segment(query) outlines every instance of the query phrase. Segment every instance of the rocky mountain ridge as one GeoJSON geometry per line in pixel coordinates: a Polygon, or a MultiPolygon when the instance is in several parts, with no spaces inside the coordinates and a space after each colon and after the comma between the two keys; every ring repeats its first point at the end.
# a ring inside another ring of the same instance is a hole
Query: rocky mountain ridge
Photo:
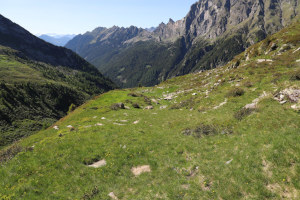
{"type": "Polygon", "coordinates": [[[171,18],[167,24],[162,23],[152,32],[135,27],[134,29],[139,30],[133,34],[129,30],[134,28],[131,27],[121,32],[116,28],[107,29],[115,33],[105,35],[97,34],[93,36],[89,33],[79,36],[70,42],[65,46],[76,52],[101,70],[104,74],[108,76],[122,87],[132,87],[136,86],[140,83],[146,86],[150,86],[158,83],[163,80],[176,76],[186,74],[191,72],[209,69],[224,65],[236,55],[240,53],[253,44],[262,40],[268,35],[276,32],[292,22],[294,18],[298,16],[299,10],[298,0],[285,0],[281,1],[259,0],[201,0],[191,6],[189,13],[182,20],[174,21],[171,18]],[[158,54],[158,47],[148,51],[150,44],[153,46],[161,46],[158,54]],[[124,64],[125,57],[132,61],[124,64]],[[136,72],[142,70],[139,74],[131,73],[132,69],[136,72]],[[162,59],[166,59],[165,63],[157,62],[162,59]],[[165,58],[159,54],[169,54],[165,58]],[[148,52],[148,56],[144,56],[144,52],[148,52]],[[124,33],[129,35],[124,36],[124,33]],[[112,39],[116,37],[119,39],[112,39]]]}

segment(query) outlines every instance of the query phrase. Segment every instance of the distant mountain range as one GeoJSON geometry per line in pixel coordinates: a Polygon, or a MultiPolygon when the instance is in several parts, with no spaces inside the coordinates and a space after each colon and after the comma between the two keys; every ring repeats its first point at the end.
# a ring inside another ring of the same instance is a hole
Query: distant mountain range
{"type": "Polygon", "coordinates": [[[0,147],[6,145],[15,141],[22,137],[27,136],[43,128],[49,127],[55,121],[66,115],[70,107],[70,111],[76,106],[83,104],[86,100],[94,96],[115,88],[114,83],[107,79],[92,65],[70,50],[62,47],[58,47],[44,41],[36,37],[23,28],[0,15],[0,147]]]}
{"type": "Polygon", "coordinates": [[[106,28],[97,28],[91,32],[76,36],[66,44],[66,47],[72,50],[96,66],[105,75],[109,77],[115,82],[122,87],[134,87],[140,84],[147,86],[154,85],[172,77],[189,73],[218,67],[224,65],[236,55],[244,51],[247,47],[260,41],[267,37],[267,35],[274,33],[286,26],[299,14],[298,0],[285,0],[279,1],[261,0],[243,0],[239,1],[227,0],[201,0],[191,6],[189,13],[181,20],[175,22],[171,18],[167,24],[161,23],[155,30],[143,29],[132,26],[128,28],[113,27],[108,29],[106,28]]]}
{"type": "Polygon", "coordinates": [[[76,36],[75,34],[60,35],[58,34],[43,34],[38,36],[39,38],[44,40],[45,41],[57,46],[65,46],[67,43],[68,42],[76,36]]]}

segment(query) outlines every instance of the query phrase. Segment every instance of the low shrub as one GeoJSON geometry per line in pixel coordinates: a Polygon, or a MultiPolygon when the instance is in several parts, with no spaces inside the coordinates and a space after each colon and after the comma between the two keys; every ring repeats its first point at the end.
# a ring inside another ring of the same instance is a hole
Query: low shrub
{"type": "Polygon", "coordinates": [[[112,105],[111,106],[111,110],[114,110],[125,109],[125,105],[122,103],[116,103],[112,105]]]}
{"type": "Polygon", "coordinates": [[[245,92],[244,89],[237,87],[236,87],[232,89],[227,93],[227,95],[225,96],[230,97],[238,97],[244,95],[245,92]]]}
{"type": "Polygon", "coordinates": [[[152,105],[152,103],[151,99],[145,96],[144,97],[144,102],[149,105],[152,105]]]}
{"type": "Polygon", "coordinates": [[[100,191],[97,186],[93,186],[95,187],[89,192],[85,192],[83,196],[80,198],[83,200],[87,200],[94,199],[97,194],[98,196],[98,194],[100,191]]]}
{"type": "Polygon", "coordinates": [[[192,132],[194,132],[194,136],[198,138],[203,137],[201,136],[213,135],[217,133],[218,132],[216,128],[212,125],[211,125],[202,124],[198,125],[194,131],[192,132]]]}
{"type": "Polygon", "coordinates": [[[73,104],[73,103],[69,106],[68,113],[68,114],[72,112],[76,109],[76,105],[73,104]]]}
{"type": "Polygon", "coordinates": [[[141,94],[137,94],[137,93],[132,92],[127,94],[129,95],[127,96],[137,97],[141,97],[142,95],[141,94]]]}
{"type": "Polygon", "coordinates": [[[194,107],[195,103],[193,98],[189,98],[191,99],[188,99],[176,104],[174,104],[169,108],[172,109],[178,109],[185,108],[189,109],[194,107]]]}
{"type": "Polygon", "coordinates": [[[205,136],[219,134],[232,134],[233,132],[230,128],[226,127],[219,126],[215,125],[201,123],[193,129],[189,128],[184,129],[182,132],[182,134],[188,136],[192,136],[196,138],[200,138],[205,136]]]}
{"type": "Polygon", "coordinates": [[[0,164],[5,162],[11,159],[17,155],[19,153],[23,151],[23,148],[20,146],[16,144],[13,145],[7,149],[1,151],[0,154],[0,164]]]}
{"type": "Polygon", "coordinates": [[[138,103],[132,103],[133,108],[137,108],[137,109],[141,108],[138,103]]]}
{"type": "Polygon", "coordinates": [[[244,118],[248,116],[253,112],[256,110],[254,109],[247,108],[243,108],[241,109],[235,113],[234,114],[234,118],[235,118],[240,121],[244,118]]]}
{"type": "Polygon", "coordinates": [[[292,73],[290,79],[290,80],[295,81],[299,81],[300,79],[300,69],[298,69],[298,70],[292,73]]]}
{"type": "Polygon", "coordinates": [[[91,158],[84,158],[83,163],[85,165],[90,165],[100,160],[100,156],[96,155],[98,156],[95,156],[91,158]]]}
{"type": "Polygon", "coordinates": [[[253,86],[253,83],[249,81],[247,81],[243,83],[243,87],[244,86],[249,88],[253,86]]]}

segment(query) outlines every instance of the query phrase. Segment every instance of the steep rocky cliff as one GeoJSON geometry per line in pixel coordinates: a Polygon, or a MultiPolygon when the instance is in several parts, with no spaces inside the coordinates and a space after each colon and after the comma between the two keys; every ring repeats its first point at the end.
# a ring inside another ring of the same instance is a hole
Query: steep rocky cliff
{"type": "Polygon", "coordinates": [[[152,32],[145,30],[131,27],[126,29],[122,28],[113,28],[104,30],[111,33],[103,35],[101,31],[93,34],[89,33],[79,36],[65,46],[72,49],[97,66],[103,73],[107,75],[120,85],[124,87],[130,87],[138,85],[138,83],[148,86],[155,84],[168,78],[189,73],[195,71],[209,69],[224,65],[236,55],[244,50],[251,45],[262,40],[268,35],[276,32],[290,23],[299,14],[299,0],[284,0],[280,1],[274,0],[200,0],[191,6],[189,13],[181,20],[175,22],[171,18],[167,24],[162,23],[152,32]],[[149,45],[155,46],[159,45],[162,48],[155,48],[149,51],[149,45]],[[156,61],[164,59],[165,63],[156,61]],[[140,75],[137,76],[133,71],[137,72],[140,75]],[[118,40],[114,40],[117,34],[118,40]],[[146,50],[148,56],[144,56],[146,50]],[[123,63],[126,56],[126,64],[123,63]],[[162,54],[167,56],[161,57],[162,54]]]}

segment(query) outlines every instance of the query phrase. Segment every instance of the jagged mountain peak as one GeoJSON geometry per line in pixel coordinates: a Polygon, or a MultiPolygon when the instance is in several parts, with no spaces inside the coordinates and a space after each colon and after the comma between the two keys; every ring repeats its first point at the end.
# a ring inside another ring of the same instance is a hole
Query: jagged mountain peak
{"type": "Polygon", "coordinates": [[[214,39],[222,35],[227,32],[234,31],[243,26],[252,29],[260,28],[265,34],[270,34],[279,30],[291,22],[291,19],[295,17],[299,12],[297,0],[283,0],[281,1],[261,0],[201,0],[192,5],[188,14],[181,20],[174,22],[171,19],[168,24],[161,24],[155,33],[159,35],[160,38],[167,40],[173,37],[185,36],[189,39],[192,40],[200,36],[209,39],[214,39]]]}
{"type": "MultiPolygon", "coordinates": [[[[242,52],[252,44],[256,43],[264,39],[268,35],[277,32],[291,22],[299,12],[298,0],[283,0],[279,1],[267,0],[200,0],[192,5],[186,16],[182,20],[175,21],[171,19],[166,23],[162,23],[152,32],[143,30],[135,35],[130,34],[125,31],[114,34],[100,36],[98,39],[92,38],[93,43],[87,42],[82,44],[72,40],[67,46],[81,55],[89,61],[96,65],[100,70],[122,86],[129,87],[137,86],[138,83],[150,86],[168,78],[193,72],[205,69],[209,69],[224,65],[236,55],[242,52]],[[114,41],[114,38],[119,38],[118,43],[114,42],[111,46],[107,47],[107,41],[114,41]],[[98,43],[94,41],[105,39],[106,42],[98,43]],[[137,70],[140,73],[130,73],[137,70]]],[[[84,41],[84,36],[80,38],[84,41]]]]}

